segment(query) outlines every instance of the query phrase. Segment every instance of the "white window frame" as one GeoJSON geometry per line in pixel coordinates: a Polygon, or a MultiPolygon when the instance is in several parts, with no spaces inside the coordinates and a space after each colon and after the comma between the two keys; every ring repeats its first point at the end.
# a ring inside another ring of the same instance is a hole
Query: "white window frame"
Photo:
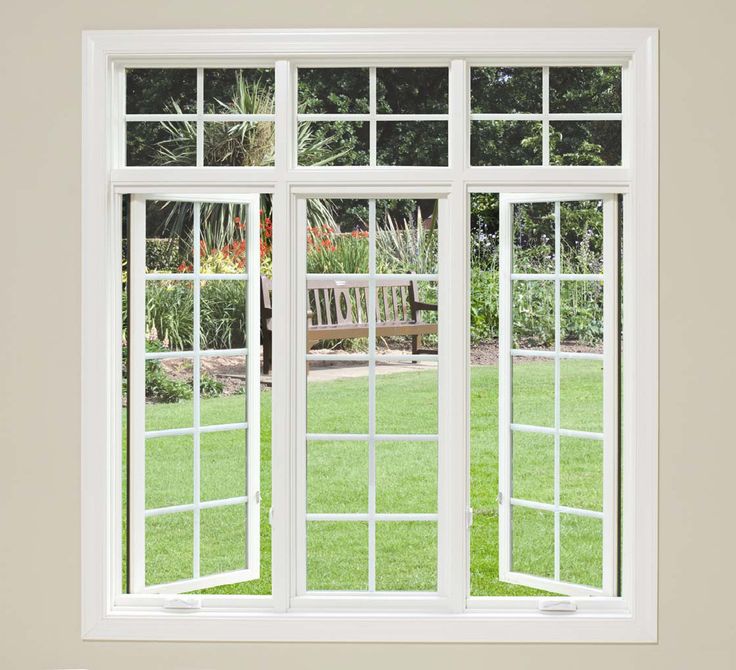
{"type": "Polygon", "coordinates": [[[657,640],[657,268],[658,163],[657,158],[657,30],[651,29],[434,29],[430,30],[226,31],[92,31],[83,35],[82,464],[82,634],[85,639],[363,641],[648,642],[657,640]],[[562,607],[576,610],[562,615],[555,603],[534,598],[469,597],[468,590],[469,339],[468,312],[469,194],[476,192],[622,193],[624,197],[624,343],[623,510],[622,596],[559,598],[562,607]],[[164,193],[187,195],[273,193],[275,289],[279,296],[274,312],[274,350],[286,353],[274,359],[273,380],[285,402],[283,420],[273,425],[272,596],[203,596],[189,612],[166,608],[166,596],[120,594],[121,463],[120,458],[120,203],[123,193],[164,193]],[[420,611],[403,596],[327,602],[300,607],[296,600],[295,450],[299,440],[299,403],[293,396],[303,383],[297,328],[290,316],[299,312],[297,247],[288,243],[299,231],[297,214],[299,198],[342,194],[359,196],[411,193],[444,198],[453,230],[442,247],[440,263],[453,282],[440,282],[445,369],[457,371],[440,377],[440,443],[451,438],[466,448],[450,450],[445,491],[447,592],[444,610],[420,611]],[[319,64],[375,66],[449,66],[448,167],[297,167],[289,138],[295,133],[296,68],[319,64]],[[469,67],[475,65],[586,65],[623,66],[622,165],[606,167],[531,166],[527,167],[470,167],[469,67]],[[276,67],[276,150],[274,167],[231,168],[209,167],[121,167],[123,67],[129,66],[276,67]]]}

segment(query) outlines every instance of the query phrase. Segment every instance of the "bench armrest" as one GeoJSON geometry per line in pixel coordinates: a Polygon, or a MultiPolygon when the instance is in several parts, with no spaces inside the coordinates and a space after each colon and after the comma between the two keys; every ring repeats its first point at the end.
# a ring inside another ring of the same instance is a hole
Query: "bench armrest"
{"type": "Polygon", "coordinates": [[[438,311],[438,306],[437,304],[421,302],[414,302],[414,309],[417,311],[438,311]]]}

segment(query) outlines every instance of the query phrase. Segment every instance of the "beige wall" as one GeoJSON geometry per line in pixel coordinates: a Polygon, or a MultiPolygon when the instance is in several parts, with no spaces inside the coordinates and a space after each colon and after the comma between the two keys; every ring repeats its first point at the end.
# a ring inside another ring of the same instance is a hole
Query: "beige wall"
{"type": "Polygon", "coordinates": [[[736,224],[733,205],[736,149],[733,47],[736,12],[732,0],[611,0],[605,3],[592,0],[361,0],[230,2],[222,0],[76,0],[5,0],[0,7],[1,137],[0,338],[0,667],[11,670],[31,668],[146,669],[265,668],[490,668],[703,669],[736,668],[736,595],[732,573],[736,563],[733,511],[736,475],[736,433],[726,428],[734,424],[735,332],[733,276],[736,224]],[[312,26],[655,26],[661,28],[661,444],[659,644],[642,646],[444,645],[84,643],[80,640],[79,416],[80,412],[80,33],[81,29],[211,27],[307,27],[312,26]]]}

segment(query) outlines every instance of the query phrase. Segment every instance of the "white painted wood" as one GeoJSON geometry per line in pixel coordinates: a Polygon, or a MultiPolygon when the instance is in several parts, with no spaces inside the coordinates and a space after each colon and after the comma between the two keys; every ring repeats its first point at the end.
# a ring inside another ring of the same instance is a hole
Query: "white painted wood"
{"type": "MultiPolygon", "coordinates": [[[[201,373],[200,326],[200,279],[211,281],[230,279],[231,275],[200,274],[200,255],[197,251],[201,234],[201,201],[194,202],[192,239],[194,244],[193,269],[187,276],[193,287],[193,338],[191,352],[160,352],[160,356],[149,356],[145,350],[146,279],[168,277],[179,279],[178,275],[145,274],[146,234],[146,201],[161,197],[156,195],[134,195],[131,199],[129,231],[130,257],[128,277],[130,289],[129,396],[130,428],[130,568],[132,593],[175,593],[258,579],[260,572],[260,375],[259,355],[246,355],[246,388],[247,422],[206,426],[200,426],[200,377],[201,373]],[[145,360],[163,358],[186,358],[192,360],[193,418],[191,427],[159,430],[145,430],[145,360]],[[145,502],[146,479],[145,464],[147,439],[191,435],[193,448],[193,502],[189,504],[147,509],[145,502]],[[164,584],[148,584],[146,578],[146,520],[153,517],[186,512],[192,514],[192,578],[164,584]],[[201,475],[200,434],[241,429],[246,435],[247,471],[243,473],[246,495],[238,498],[204,501],[200,499],[201,475]],[[201,543],[201,510],[231,505],[244,506],[247,543],[243,569],[217,574],[201,575],[200,563],[201,543]]],[[[260,238],[259,195],[234,195],[231,200],[247,205],[247,249],[256,251],[247,255],[247,274],[238,277],[258,277],[260,264],[259,242],[260,238]]],[[[247,342],[260,341],[260,281],[247,281],[247,342]]]]}
{"type": "Polygon", "coordinates": [[[500,289],[503,312],[499,311],[500,332],[499,348],[499,576],[502,581],[551,591],[572,596],[586,594],[613,596],[617,594],[618,512],[618,289],[618,260],[616,196],[611,194],[596,196],[588,194],[582,198],[600,200],[603,208],[603,237],[604,275],[587,275],[561,274],[561,202],[571,202],[581,197],[576,195],[519,194],[511,196],[503,195],[500,200],[500,289]],[[604,292],[603,355],[573,356],[561,350],[561,286],[562,280],[603,281],[604,292]],[[603,410],[604,422],[602,434],[566,429],[561,425],[560,394],[561,361],[566,358],[603,360],[603,410]],[[603,456],[603,512],[568,508],[560,504],[560,438],[567,436],[602,442],[603,456]],[[511,349],[512,330],[513,279],[534,279],[539,277],[554,282],[554,311],[555,333],[554,350],[537,352],[511,349]],[[551,202],[554,207],[554,273],[539,275],[521,275],[510,273],[513,255],[512,231],[514,207],[525,202],[551,202]],[[554,362],[554,426],[526,426],[513,423],[511,408],[513,404],[513,381],[511,363],[514,355],[528,356],[538,352],[554,362]],[[560,551],[561,545],[561,513],[602,519],[602,568],[600,588],[561,581],[560,551]],[[519,499],[513,495],[513,434],[517,431],[550,434],[554,440],[554,504],[519,499]],[[513,568],[513,507],[521,507],[546,511],[554,514],[554,579],[520,572],[513,568]]]}
{"type": "Polygon", "coordinates": [[[82,630],[86,639],[287,640],[648,641],[656,639],[657,437],[657,33],[650,29],[474,29],[470,30],[286,31],[103,31],[84,33],[83,132],[82,515],[82,630]],[[623,478],[632,502],[623,508],[622,597],[573,597],[578,609],[573,616],[555,617],[537,612],[537,598],[468,598],[464,613],[439,614],[447,605],[434,604],[420,617],[400,610],[410,597],[387,598],[372,593],[370,602],[338,598],[293,598],[294,491],[293,445],[297,434],[300,359],[288,347],[290,329],[304,333],[299,301],[293,262],[299,254],[289,243],[291,192],[372,194],[388,187],[435,197],[462,192],[625,193],[624,346],[627,364],[624,373],[623,478]],[[285,422],[274,423],[273,597],[202,596],[203,610],[182,614],[160,609],[164,596],[120,594],[120,491],[118,374],[111,360],[119,359],[119,242],[107,222],[116,222],[120,193],[154,193],[163,189],[181,194],[253,192],[274,193],[274,262],[285,274],[275,274],[274,347],[285,354],[274,359],[274,385],[283,389],[285,422]],[[476,167],[412,168],[370,167],[345,169],[296,167],[289,140],[295,133],[295,65],[449,65],[453,57],[474,65],[623,65],[623,167],[476,167]],[[276,166],[266,168],[121,168],[125,161],[124,66],[263,66],[276,68],[276,166]],[[368,618],[355,608],[372,612],[368,618]]]}

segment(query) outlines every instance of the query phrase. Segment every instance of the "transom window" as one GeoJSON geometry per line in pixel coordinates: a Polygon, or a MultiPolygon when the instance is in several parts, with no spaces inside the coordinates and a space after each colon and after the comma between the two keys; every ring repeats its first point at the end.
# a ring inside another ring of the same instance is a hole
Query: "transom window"
{"type": "Polygon", "coordinates": [[[195,639],[634,640],[652,635],[655,474],[656,310],[650,310],[655,283],[656,143],[652,56],[656,41],[648,31],[469,31],[383,33],[207,33],[190,45],[188,35],[95,34],[89,78],[85,194],[85,486],[85,587],[90,636],[133,636],[195,639]],[[154,612],[161,627],[152,632],[143,624],[154,612]]]}

